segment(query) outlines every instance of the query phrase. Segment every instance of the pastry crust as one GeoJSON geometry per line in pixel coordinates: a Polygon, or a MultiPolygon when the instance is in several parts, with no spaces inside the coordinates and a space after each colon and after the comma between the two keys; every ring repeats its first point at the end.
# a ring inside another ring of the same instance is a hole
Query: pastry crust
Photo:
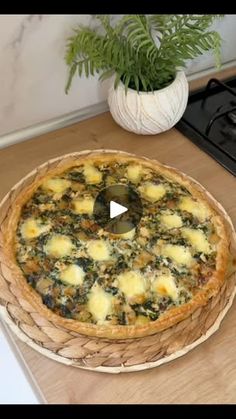
{"type": "Polygon", "coordinates": [[[211,205],[207,196],[196,188],[193,182],[174,169],[165,167],[156,161],[147,160],[144,158],[135,157],[118,153],[106,153],[94,152],[88,155],[82,155],[76,160],[67,158],[64,165],[62,161],[59,166],[54,169],[50,169],[46,174],[40,175],[34,180],[32,184],[24,189],[16,199],[14,203],[14,207],[8,218],[7,228],[4,232],[4,253],[10,265],[12,274],[16,280],[24,295],[39,313],[59,326],[89,336],[104,337],[110,339],[125,339],[142,337],[151,335],[169,328],[184,319],[190,316],[197,308],[205,305],[209,299],[217,294],[226,279],[229,260],[230,256],[229,247],[229,238],[223,218],[211,205]],[[119,163],[124,162],[131,162],[144,165],[158,171],[162,175],[163,175],[173,182],[178,183],[183,186],[196,198],[202,201],[208,208],[211,215],[211,221],[214,225],[219,240],[217,245],[216,268],[210,279],[193,297],[190,301],[177,307],[171,308],[159,317],[158,319],[143,325],[115,325],[107,324],[101,325],[82,322],[77,320],[64,318],[53,312],[43,304],[41,296],[28,284],[17,263],[15,257],[14,246],[16,231],[23,205],[27,202],[43,181],[53,176],[58,175],[70,167],[80,165],[85,163],[108,162],[116,159],[119,163]]]}

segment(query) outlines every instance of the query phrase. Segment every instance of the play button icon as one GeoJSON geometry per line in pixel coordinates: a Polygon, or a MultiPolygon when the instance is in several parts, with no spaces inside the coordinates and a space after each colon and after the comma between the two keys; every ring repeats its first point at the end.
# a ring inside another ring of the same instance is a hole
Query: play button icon
{"type": "Polygon", "coordinates": [[[110,218],[113,218],[118,216],[127,211],[128,211],[128,208],[124,207],[124,206],[117,203],[118,202],[111,201],[110,204],[110,218]]]}
{"type": "Polygon", "coordinates": [[[142,216],[142,204],[138,192],[133,188],[129,186],[121,184],[116,184],[105,188],[100,191],[95,200],[93,215],[97,224],[105,230],[114,234],[122,234],[128,232],[137,226],[142,216]]]}

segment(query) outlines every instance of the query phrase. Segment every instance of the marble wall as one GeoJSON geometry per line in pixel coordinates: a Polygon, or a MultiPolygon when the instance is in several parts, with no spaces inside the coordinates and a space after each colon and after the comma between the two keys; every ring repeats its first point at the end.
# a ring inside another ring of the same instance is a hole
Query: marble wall
{"type": "MultiPolygon", "coordinates": [[[[87,79],[83,78],[74,80],[72,88],[68,96],[64,91],[67,75],[67,69],[64,60],[66,38],[72,33],[72,28],[76,27],[78,23],[93,25],[94,19],[91,15],[0,15],[0,76],[1,84],[0,107],[0,135],[15,131],[71,112],[106,100],[108,82],[99,83],[97,77],[87,79]]],[[[223,63],[236,58],[235,42],[236,34],[236,15],[228,15],[214,26],[220,31],[224,41],[222,49],[223,63]]],[[[188,64],[188,74],[213,66],[213,58],[210,53],[188,64]]]]}

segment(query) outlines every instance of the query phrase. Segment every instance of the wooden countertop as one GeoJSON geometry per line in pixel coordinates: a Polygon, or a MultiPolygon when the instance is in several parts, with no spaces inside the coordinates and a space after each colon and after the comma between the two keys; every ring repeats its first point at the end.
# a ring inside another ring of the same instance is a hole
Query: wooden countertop
{"type": "MultiPolygon", "coordinates": [[[[133,403],[137,404],[148,403],[236,403],[236,359],[235,352],[236,320],[236,301],[221,325],[220,330],[204,343],[183,357],[157,368],[141,372],[113,375],[82,370],[60,364],[41,355],[15,338],[25,360],[48,403],[103,403],[107,404],[120,403],[133,403]]],[[[0,198],[21,178],[41,163],[51,158],[71,152],[87,149],[107,148],[127,151],[157,159],[163,163],[169,164],[192,176],[207,188],[225,208],[236,227],[236,179],[216,162],[175,129],[156,136],[139,136],[125,131],[116,124],[108,112],[101,115],[60,130],[55,131],[25,142],[0,150],[0,177],[1,181],[0,198]]],[[[235,68],[224,72],[219,76],[226,77],[236,73],[235,68]]],[[[192,87],[197,87],[209,78],[209,76],[192,83],[192,87]]]]}

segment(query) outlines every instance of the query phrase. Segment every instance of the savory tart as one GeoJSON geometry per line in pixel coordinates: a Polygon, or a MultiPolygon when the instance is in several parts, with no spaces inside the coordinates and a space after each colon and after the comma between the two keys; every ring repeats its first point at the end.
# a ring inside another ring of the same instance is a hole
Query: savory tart
{"type": "Polygon", "coordinates": [[[29,302],[45,317],[66,328],[86,335],[118,339],[147,336],[168,328],[191,315],[197,308],[206,304],[211,297],[216,295],[226,279],[229,260],[229,241],[223,219],[212,207],[204,193],[196,189],[193,182],[174,170],[152,161],[119,153],[94,153],[65,163],[38,178],[17,197],[5,233],[5,252],[11,263],[12,271],[29,302]],[[107,232],[96,223],[93,216],[93,206],[97,195],[105,186],[123,183],[136,189],[142,199],[143,213],[139,224],[129,232],[117,235],[107,232]]]}

